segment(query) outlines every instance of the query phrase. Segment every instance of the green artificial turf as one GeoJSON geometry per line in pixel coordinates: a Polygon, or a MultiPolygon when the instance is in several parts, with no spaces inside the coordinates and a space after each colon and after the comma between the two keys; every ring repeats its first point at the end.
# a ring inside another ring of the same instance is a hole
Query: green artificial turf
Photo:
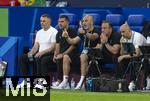
{"type": "Polygon", "coordinates": [[[93,92],[79,91],[63,90],[51,90],[50,97],[50,101],[149,101],[150,99],[150,92],[135,92],[119,93],[115,92],[111,93],[97,92],[93,92]]]}
{"type": "MultiPolygon", "coordinates": [[[[66,90],[51,90],[50,93],[50,101],[149,101],[150,99],[150,92],[140,92],[142,91],[134,92],[129,92],[123,93],[111,92],[107,93],[101,92],[92,92],[82,91],[66,90]]],[[[3,89],[2,91],[1,89],[0,94],[0,101],[49,101],[49,96],[41,97],[36,97],[32,96],[28,97],[27,96],[21,97],[17,96],[17,97],[8,96],[6,97],[3,89]]]]}

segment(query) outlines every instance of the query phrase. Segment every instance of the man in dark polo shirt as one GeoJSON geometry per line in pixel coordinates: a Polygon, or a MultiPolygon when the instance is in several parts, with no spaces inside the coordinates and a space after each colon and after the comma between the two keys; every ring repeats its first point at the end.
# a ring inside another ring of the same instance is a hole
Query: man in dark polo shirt
{"type": "MultiPolygon", "coordinates": [[[[58,21],[58,25],[60,29],[60,30],[56,36],[56,45],[54,55],[53,61],[56,62],[57,66],[57,81],[52,85],[52,89],[53,88],[57,87],[60,83],[62,79],[63,75],[62,74],[63,68],[62,70],[63,66],[62,68],[63,64],[63,59],[64,55],[68,54],[67,55],[71,58],[69,59],[74,60],[75,57],[77,53],[77,50],[75,45],[71,45],[67,42],[65,37],[63,36],[66,32],[67,33],[69,37],[74,38],[77,36],[77,31],[74,29],[70,27],[69,26],[69,18],[67,16],[63,15],[61,16],[60,16],[58,21]]],[[[66,88],[69,88],[69,84],[68,82],[66,88]]]]}
{"type": "MultiPolygon", "coordinates": [[[[97,43],[97,48],[100,48],[103,55],[103,59],[102,60],[101,59],[99,63],[100,65],[107,64],[112,64],[117,65],[117,56],[118,58],[120,51],[119,53],[120,49],[120,42],[121,34],[117,33],[113,30],[113,27],[111,23],[107,21],[103,21],[101,25],[101,31],[100,40],[98,44],[97,43]]],[[[102,72],[106,70],[104,68],[100,68],[103,70],[101,70],[102,72]]]]}

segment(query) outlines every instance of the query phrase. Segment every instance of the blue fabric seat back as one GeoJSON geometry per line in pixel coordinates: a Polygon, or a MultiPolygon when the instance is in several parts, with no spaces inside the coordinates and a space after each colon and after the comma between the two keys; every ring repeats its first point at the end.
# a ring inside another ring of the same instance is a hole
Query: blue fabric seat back
{"type": "Polygon", "coordinates": [[[106,16],[106,20],[112,23],[113,27],[116,32],[120,32],[119,31],[120,26],[124,23],[124,17],[120,14],[107,14],[106,16]]]}
{"type": "Polygon", "coordinates": [[[102,64],[102,68],[114,69],[115,67],[115,65],[113,64],[104,64],[103,66],[102,64]]]}
{"type": "Polygon", "coordinates": [[[93,21],[95,26],[100,26],[100,25],[102,21],[101,16],[97,13],[84,13],[83,16],[88,15],[93,16],[93,21]]]}
{"type": "Polygon", "coordinates": [[[59,16],[66,15],[69,19],[69,20],[70,23],[68,24],[73,25],[78,25],[78,23],[77,16],[75,14],[71,13],[60,13],[59,16]]]}
{"type": "Polygon", "coordinates": [[[120,14],[110,14],[106,15],[106,20],[112,23],[113,26],[118,26],[122,25],[124,21],[124,17],[120,14]]]}
{"type": "Polygon", "coordinates": [[[130,15],[128,16],[128,20],[127,21],[132,30],[134,30],[138,32],[142,32],[141,31],[143,27],[144,19],[144,15],[138,14],[133,14],[135,15],[130,15]]]}

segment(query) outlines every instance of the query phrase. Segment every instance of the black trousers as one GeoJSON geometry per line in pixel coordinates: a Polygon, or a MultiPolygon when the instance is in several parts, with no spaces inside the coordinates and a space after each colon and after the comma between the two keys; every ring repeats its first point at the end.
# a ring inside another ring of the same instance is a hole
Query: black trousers
{"type": "Polygon", "coordinates": [[[138,66],[139,68],[137,61],[138,63],[138,59],[126,59],[122,60],[119,64],[118,62],[117,71],[117,77],[119,78],[123,78],[124,75],[129,74],[129,77],[130,81],[135,80],[138,72],[138,66]]]}
{"type": "MultiPolygon", "coordinates": [[[[121,78],[122,79],[127,68],[130,61],[130,59],[125,59],[123,60],[119,63],[117,64],[116,75],[117,78],[121,78]]],[[[130,64],[130,66],[131,66],[131,65],[130,64]]]]}
{"type": "Polygon", "coordinates": [[[21,72],[23,76],[29,76],[29,72],[30,68],[32,68],[33,74],[33,76],[48,76],[49,69],[47,68],[49,68],[49,64],[51,64],[53,60],[52,61],[53,57],[53,54],[51,53],[46,53],[48,54],[44,54],[41,58],[34,58],[33,61],[29,61],[29,59],[27,55],[27,54],[22,55],[19,59],[19,65],[21,69],[20,68],[20,72],[21,72]]]}

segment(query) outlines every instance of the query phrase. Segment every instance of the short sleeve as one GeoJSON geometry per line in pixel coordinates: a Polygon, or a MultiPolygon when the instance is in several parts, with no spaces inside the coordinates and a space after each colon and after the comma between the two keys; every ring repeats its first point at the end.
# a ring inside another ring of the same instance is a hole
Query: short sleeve
{"type": "Polygon", "coordinates": [[[121,34],[119,33],[114,33],[114,40],[112,44],[120,44],[121,34]]]}
{"type": "Polygon", "coordinates": [[[60,39],[59,41],[60,34],[61,35],[59,31],[56,35],[56,43],[59,43],[60,39]]]}
{"type": "Polygon", "coordinates": [[[141,37],[140,36],[136,37],[135,46],[135,48],[139,48],[139,46],[143,45],[143,40],[145,40],[141,37]]]}
{"type": "Polygon", "coordinates": [[[35,39],[35,43],[38,42],[39,42],[39,32],[37,32],[35,39]]]}
{"type": "Polygon", "coordinates": [[[53,33],[51,41],[53,43],[57,42],[56,41],[56,36],[58,32],[56,29],[53,33]]]}

